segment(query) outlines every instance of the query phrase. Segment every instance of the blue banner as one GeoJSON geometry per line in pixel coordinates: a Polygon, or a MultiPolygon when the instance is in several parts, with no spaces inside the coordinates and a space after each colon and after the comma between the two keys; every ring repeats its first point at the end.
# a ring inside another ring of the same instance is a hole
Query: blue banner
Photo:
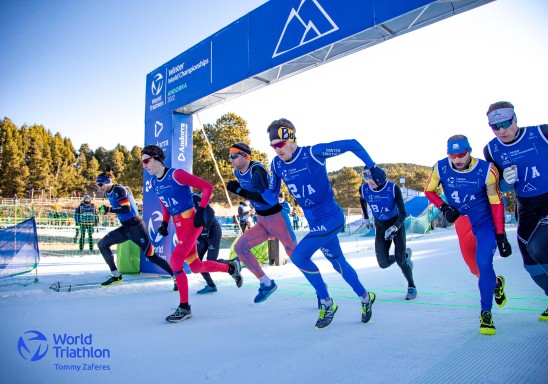
{"type": "MultiPolygon", "coordinates": [[[[170,113],[146,122],[145,127],[145,145],[155,144],[161,147],[166,155],[166,167],[182,169],[192,172],[192,116],[176,113],[170,113]]],[[[162,206],[155,193],[151,188],[151,176],[143,169],[143,219],[157,255],[165,259],[169,262],[170,256],[177,242],[175,231],[171,219],[169,224],[167,237],[163,237],[156,232],[162,221],[162,206]]],[[[141,258],[140,271],[144,273],[151,273],[166,274],[163,270],[150,262],[142,253],[141,258]]]]}
{"type": "Polygon", "coordinates": [[[147,75],[147,83],[145,121],[151,120],[170,112],[243,80],[285,63],[304,56],[316,50],[359,33],[380,24],[434,2],[433,0],[271,0],[264,4],[183,53],[147,75]]]}

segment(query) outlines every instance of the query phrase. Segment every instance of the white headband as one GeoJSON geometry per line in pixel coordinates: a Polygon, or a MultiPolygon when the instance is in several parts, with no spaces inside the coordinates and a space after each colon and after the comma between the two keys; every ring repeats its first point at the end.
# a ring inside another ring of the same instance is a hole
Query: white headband
{"type": "Polygon", "coordinates": [[[488,115],[488,120],[490,125],[495,124],[512,119],[513,118],[515,113],[513,108],[500,108],[490,112],[488,115]]]}

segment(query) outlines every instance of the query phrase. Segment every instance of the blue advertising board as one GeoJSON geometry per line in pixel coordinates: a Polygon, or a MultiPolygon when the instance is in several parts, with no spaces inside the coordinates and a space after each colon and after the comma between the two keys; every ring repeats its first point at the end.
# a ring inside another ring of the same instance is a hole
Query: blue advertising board
{"type": "MultiPolygon", "coordinates": [[[[192,168],[192,116],[176,113],[170,113],[145,123],[145,145],[154,144],[162,148],[166,154],[166,167],[176,168],[191,172],[192,168]]],[[[143,170],[143,219],[157,255],[169,261],[170,256],[177,242],[176,232],[170,219],[167,237],[163,237],[156,232],[162,221],[162,209],[161,204],[151,186],[151,177],[147,171],[143,170]]],[[[144,273],[154,273],[165,274],[163,270],[149,261],[145,256],[141,255],[140,271],[144,273]]]]}

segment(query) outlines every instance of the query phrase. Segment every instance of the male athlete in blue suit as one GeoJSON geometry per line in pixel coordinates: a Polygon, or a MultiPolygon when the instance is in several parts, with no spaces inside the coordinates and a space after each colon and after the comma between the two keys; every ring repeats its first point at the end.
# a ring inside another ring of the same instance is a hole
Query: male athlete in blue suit
{"type": "Polygon", "coordinates": [[[362,322],[367,323],[371,317],[375,294],[366,290],[359,280],[356,272],[343,255],[337,235],[341,232],[344,225],[344,212],[335,200],[333,191],[328,178],[326,167],[326,159],[350,151],[363,161],[373,174],[384,173],[375,164],[363,147],[355,140],[345,140],[311,146],[299,147],[296,142],[294,125],[288,119],[280,119],[271,123],[267,130],[271,145],[278,155],[271,163],[272,178],[269,186],[261,185],[261,180],[256,178],[255,189],[262,193],[265,200],[277,202],[282,179],[303,211],[309,225],[310,232],[299,242],[292,255],[292,261],[304,274],[315,290],[321,302],[316,328],[324,328],[330,324],[338,307],[330,296],[319,270],[310,257],[319,249],[353,289],[362,302],[362,322]]]}

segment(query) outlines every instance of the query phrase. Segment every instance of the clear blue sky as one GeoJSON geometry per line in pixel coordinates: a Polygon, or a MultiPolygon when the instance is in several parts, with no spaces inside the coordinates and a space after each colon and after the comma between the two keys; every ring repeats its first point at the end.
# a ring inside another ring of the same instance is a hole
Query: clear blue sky
{"type": "MultiPolygon", "coordinates": [[[[548,87],[548,2],[544,0],[499,0],[388,41],[199,113],[201,123],[212,123],[225,112],[235,112],[247,120],[253,146],[273,156],[264,130],[272,120],[282,117],[290,118],[297,127],[299,143],[305,145],[347,138],[358,138],[377,162],[407,162],[430,166],[445,155],[445,142],[449,136],[459,133],[468,135],[475,154],[482,158],[481,149],[493,136],[486,122],[485,112],[490,103],[507,99],[515,104],[519,125],[548,123],[547,98],[544,93],[548,87]]],[[[265,1],[230,1],[219,0],[185,1],[58,0],[52,1],[20,0],[0,0],[0,47],[0,117],[8,116],[17,125],[42,124],[52,132],[71,138],[76,149],[85,142],[95,149],[100,146],[110,149],[119,143],[129,148],[143,145],[146,75],[153,70],[258,6],[265,1]]],[[[328,162],[330,170],[360,163],[352,155],[346,154],[328,162]]]]}

